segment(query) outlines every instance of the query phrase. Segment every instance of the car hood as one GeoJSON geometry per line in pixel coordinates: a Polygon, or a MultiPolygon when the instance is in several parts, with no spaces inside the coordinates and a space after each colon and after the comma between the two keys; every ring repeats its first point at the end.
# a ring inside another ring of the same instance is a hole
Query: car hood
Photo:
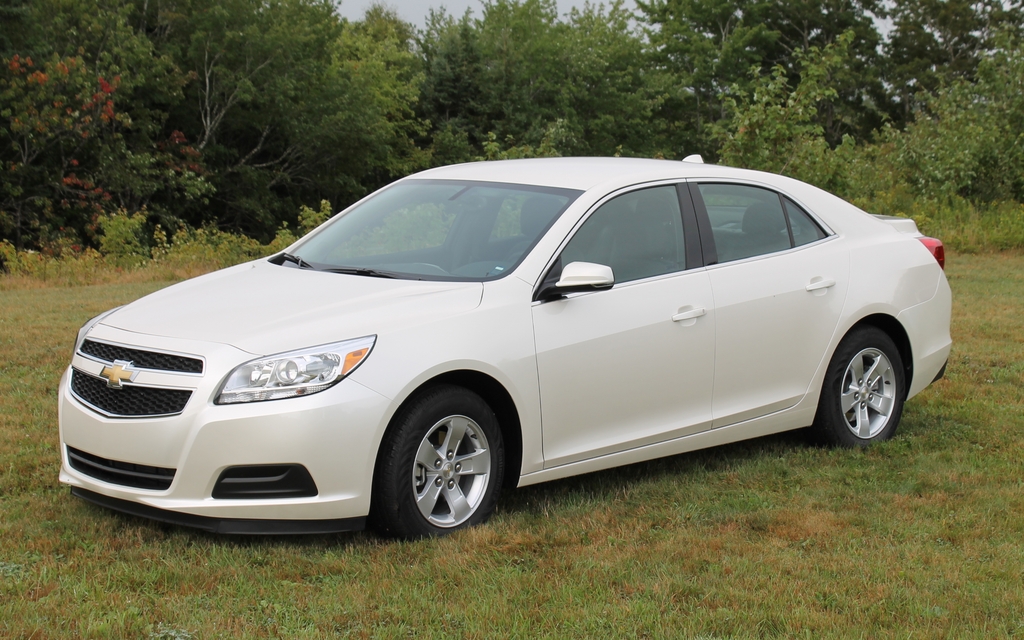
{"type": "Polygon", "coordinates": [[[337,274],[274,265],[262,260],[226,269],[177,284],[135,301],[103,319],[101,324],[136,333],[226,344],[257,355],[264,355],[373,334],[379,334],[412,324],[429,322],[472,310],[480,304],[483,283],[417,281],[337,274]]]}

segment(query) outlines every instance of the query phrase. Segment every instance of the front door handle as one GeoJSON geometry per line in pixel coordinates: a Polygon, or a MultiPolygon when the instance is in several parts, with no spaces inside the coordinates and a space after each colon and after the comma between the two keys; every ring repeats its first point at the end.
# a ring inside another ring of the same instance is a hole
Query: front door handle
{"type": "Polygon", "coordinates": [[[835,285],[836,281],[832,279],[814,278],[805,288],[807,292],[812,292],[829,288],[835,285]]]}
{"type": "Polygon", "coordinates": [[[672,321],[675,322],[698,318],[706,314],[705,308],[695,308],[676,314],[672,316],[672,321]]]}

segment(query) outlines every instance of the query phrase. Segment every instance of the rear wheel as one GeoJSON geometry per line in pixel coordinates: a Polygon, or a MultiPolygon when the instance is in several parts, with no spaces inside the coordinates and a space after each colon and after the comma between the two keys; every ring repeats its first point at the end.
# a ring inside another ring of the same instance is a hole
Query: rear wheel
{"type": "Polygon", "coordinates": [[[372,517],[376,528],[387,535],[410,538],[445,534],[486,521],[493,510],[501,484],[504,470],[503,442],[496,418],[488,405],[476,394],[464,388],[452,386],[438,386],[424,393],[397,417],[385,438],[375,476],[372,517]]]}
{"type": "Polygon", "coordinates": [[[890,439],[895,432],[901,417],[906,392],[904,368],[900,354],[890,337],[880,329],[868,326],[855,329],[843,339],[830,362],[825,378],[813,427],[818,436],[827,443],[847,447],[863,447],[875,442],[890,439]]]}

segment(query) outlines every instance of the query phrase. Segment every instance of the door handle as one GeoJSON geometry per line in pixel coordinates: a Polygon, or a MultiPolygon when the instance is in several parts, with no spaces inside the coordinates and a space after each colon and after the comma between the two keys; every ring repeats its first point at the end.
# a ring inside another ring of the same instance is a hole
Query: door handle
{"type": "Polygon", "coordinates": [[[698,318],[706,314],[705,308],[695,308],[684,312],[678,313],[672,316],[672,321],[675,322],[698,318]]]}
{"type": "Polygon", "coordinates": [[[829,279],[815,278],[805,288],[807,292],[812,292],[829,288],[835,285],[836,281],[833,279],[829,279]]]}

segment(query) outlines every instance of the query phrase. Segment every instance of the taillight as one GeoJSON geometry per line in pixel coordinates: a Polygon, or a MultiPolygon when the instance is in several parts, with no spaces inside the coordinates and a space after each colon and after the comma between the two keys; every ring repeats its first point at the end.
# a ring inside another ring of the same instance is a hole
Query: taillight
{"type": "Polygon", "coordinates": [[[944,245],[939,239],[928,237],[921,237],[917,239],[926,247],[936,260],[941,268],[944,270],[945,262],[944,245]]]}

